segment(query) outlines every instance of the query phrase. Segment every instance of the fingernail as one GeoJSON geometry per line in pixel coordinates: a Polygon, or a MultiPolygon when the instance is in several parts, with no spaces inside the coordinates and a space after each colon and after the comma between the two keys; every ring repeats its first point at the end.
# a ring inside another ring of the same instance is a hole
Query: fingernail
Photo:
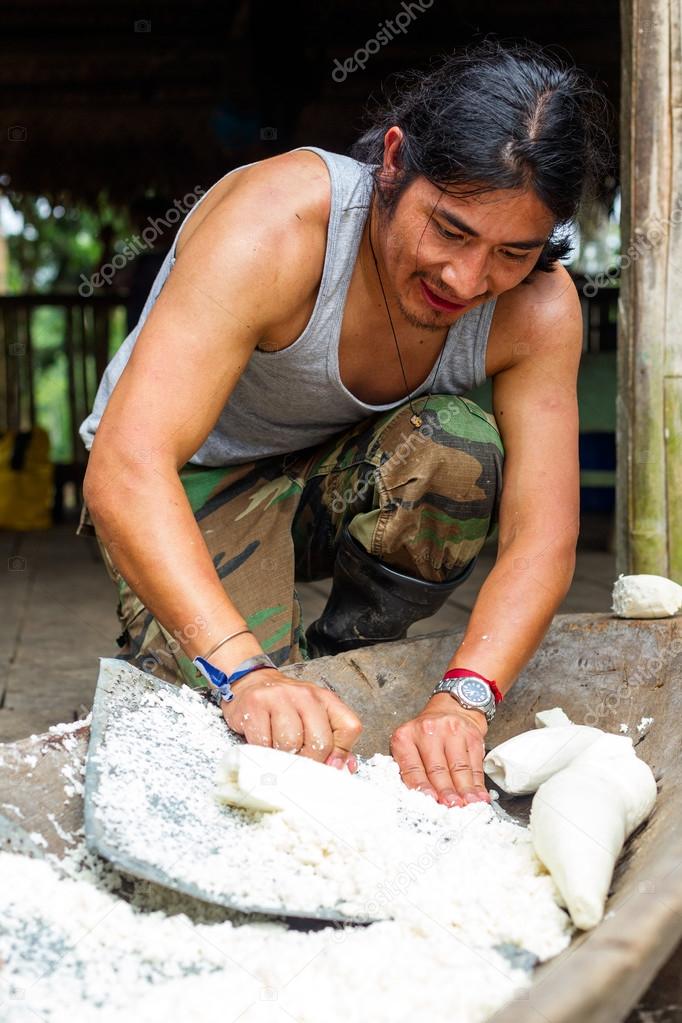
{"type": "Polygon", "coordinates": [[[357,760],[354,756],[350,756],[346,763],[348,769],[351,773],[355,773],[358,768],[357,760]]]}
{"type": "Polygon", "coordinates": [[[490,798],[487,790],[483,789],[484,790],[477,790],[477,794],[479,798],[485,801],[489,802],[490,798]]]}
{"type": "Polygon", "coordinates": [[[479,801],[479,798],[477,794],[473,792],[467,792],[464,797],[467,803],[471,803],[479,801]]]}
{"type": "Polygon", "coordinates": [[[455,805],[459,805],[459,800],[455,793],[447,794],[443,797],[443,801],[446,806],[451,807],[455,805]]]}
{"type": "Polygon", "coordinates": [[[337,755],[331,757],[327,762],[329,766],[331,766],[337,769],[341,769],[345,766],[345,762],[343,758],[337,755]]]}

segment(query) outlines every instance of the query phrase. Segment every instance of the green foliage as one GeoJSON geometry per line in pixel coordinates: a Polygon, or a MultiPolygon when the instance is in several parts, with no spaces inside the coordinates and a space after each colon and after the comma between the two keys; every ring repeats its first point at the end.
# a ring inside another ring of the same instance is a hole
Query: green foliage
{"type": "MultiPolygon", "coordinates": [[[[96,209],[52,205],[44,198],[9,193],[12,209],[23,217],[23,230],[7,237],[9,256],[7,290],[9,294],[33,293],[76,294],[83,273],[87,278],[104,258],[104,236],[112,246],[114,241],[129,234],[131,229],[129,217],[111,207],[103,197],[96,209]]],[[[65,309],[58,306],[40,306],[31,312],[31,324],[36,412],[37,421],[49,432],[52,462],[70,461],[73,457],[68,396],[68,362],[64,343],[67,321],[65,309]]],[[[126,334],[125,309],[123,305],[112,313],[110,356],[117,350],[126,334]]],[[[93,363],[87,367],[89,380],[94,380],[95,369],[93,363]]]]}
{"type": "Polygon", "coordinates": [[[9,292],[74,292],[80,282],[81,273],[89,276],[105,255],[102,237],[122,238],[131,232],[130,218],[111,207],[103,197],[96,209],[50,204],[46,198],[10,193],[8,197],[15,212],[20,214],[24,219],[23,231],[8,237],[10,271],[9,292]]]}

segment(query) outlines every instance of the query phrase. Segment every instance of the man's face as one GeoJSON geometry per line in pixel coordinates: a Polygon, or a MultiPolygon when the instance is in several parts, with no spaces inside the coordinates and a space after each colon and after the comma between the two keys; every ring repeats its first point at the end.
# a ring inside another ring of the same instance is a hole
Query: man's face
{"type": "Polygon", "coordinates": [[[532,191],[496,190],[474,198],[459,199],[442,192],[421,176],[406,188],[390,218],[383,216],[379,222],[383,260],[401,311],[410,324],[424,329],[441,330],[455,321],[466,311],[514,287],[531,272],[554,225],[553,217],[532,191]]]}

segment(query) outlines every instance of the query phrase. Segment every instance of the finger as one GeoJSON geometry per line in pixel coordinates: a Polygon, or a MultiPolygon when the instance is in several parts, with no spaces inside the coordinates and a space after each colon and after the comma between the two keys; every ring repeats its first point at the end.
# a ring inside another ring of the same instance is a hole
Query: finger
{"type": "Polygon", "coordinates": [[[428,779],[419,751],[412,735],[407,732],[403,733],[398,728],[391,738],[391,752],[398,765],[401,779],[408,788],[418,790],[437,799],[437,792],[428,779]]]}
{"type": "Polygon", "coordinates": [[[270,710],[270,719],[273,748],[297,754],[301,749],[304,741],[304,727],[297,707],[284,703],[270,710]]]}
{"type": "Polygon", "coordinates": [[[270,715],[267,709],[254,707],[252,703],[241,715],[241,732],[249,744],[272,747],[272,736],[270,715]]]}
{"type": "Polygon", "coordinates": [[[301,716],[303,727],[303,743],[299,753],[319,762],[325,762],[331,755],[334,745],[331,724],[325,706],[309,691],[299,694],[298,710],[301,716]]]}
{"type": "Polygon", "coordinates": [[[448,806],[460,806],[464,805],[450,772],[448,765],[445,743],[446,735],[428,734],[417,735],[416,744],[428,779],[435,790],[438,801],[448,806]]]}
{"type": "Polygon", "coordinates": [[[479,800],[474,782],[470,755],[467,746],[466,734],[460,728],[458,731],[445,736],[445,752],[449,773],[457,793],[461,796],[465,803],[471,803],[479,800]]]}
{"type": "Polygon", "coordinates": [[[239,701],[233,700],[229,701],[221,700],[220,708],[224,719],[231,730],[240,735],[244,735],[246,725],[250,717],[248,713],[244,714],[243,705],[239,701]]]}
{"type": "Polygon", "coordinates": [[[339,763],[340,758],[338,753],[332,752],[325,762],[327,765],[338,767],[346,767],[350,773],[356,773],[358,769],[358,764],[355,755],[346,751],[340,751],[342,752],[346,752],[346,757],[345,764],[339,763]],[[337,762],[332,765],[331,762],[333,759],[337,762]]]}
{"type": "Polygon", "coordinates": [[[357,769],[357,762],[351,752],[347,750],[343,750],[339,747],[334,747],[324,762],[328,765],[340,769],[347,767],[353,774],[357,769]]]}
{"type": "Polygon", "coordinates": [[[329,720],[333,738],[333,748],[327,762],[341,768],[345,766],[351,754],[352,749],[362,731],[362,724],[358,716],[337,697],[333,694],[321,690],[319,694],[329,720]]]}
{"type": "Polygon", "coordinates": [[[475,790],[478,796],[485,801],[490,802],[491,798],[486,788],[483,766],[483,760],[485,756],[485,744],[483,738],[478,734],[471,732],[466,732],[466,741],[472,772],[473,781],[475,790]]]}

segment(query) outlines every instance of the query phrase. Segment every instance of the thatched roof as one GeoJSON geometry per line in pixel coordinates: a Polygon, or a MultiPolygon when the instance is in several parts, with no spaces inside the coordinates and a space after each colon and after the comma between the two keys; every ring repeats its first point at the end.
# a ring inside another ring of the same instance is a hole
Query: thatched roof
{"type": "Polygon", "coordinates": [[[0,48],[0,106],[3,140],[0,150],[0,175],[17,191],[92,202],[103,188],[122,205],[149,188],[168,196],[180,196],[196,185],[207,186],[232,167],[297,145],[314,144],[344,152],[357,133],[364,102],[391,70],[424,64],[433,55],[490,32],[501,38],[524,37],[560,47],[598,79],[614,105],[619,101],[619,33],[617,0],[595,7],[587,2],[478,0],[473,6],[447,0],[432,0],[404,32],[372,57],[365,68],[338,84],[331,77],[335,57],[343,59],[376,34],[379,25],[402,9],[399,0],[282,4],[245,0],[241,3],[210,0],[118,1],[113,5],[89,0],[4,0],[0,48]]]}

